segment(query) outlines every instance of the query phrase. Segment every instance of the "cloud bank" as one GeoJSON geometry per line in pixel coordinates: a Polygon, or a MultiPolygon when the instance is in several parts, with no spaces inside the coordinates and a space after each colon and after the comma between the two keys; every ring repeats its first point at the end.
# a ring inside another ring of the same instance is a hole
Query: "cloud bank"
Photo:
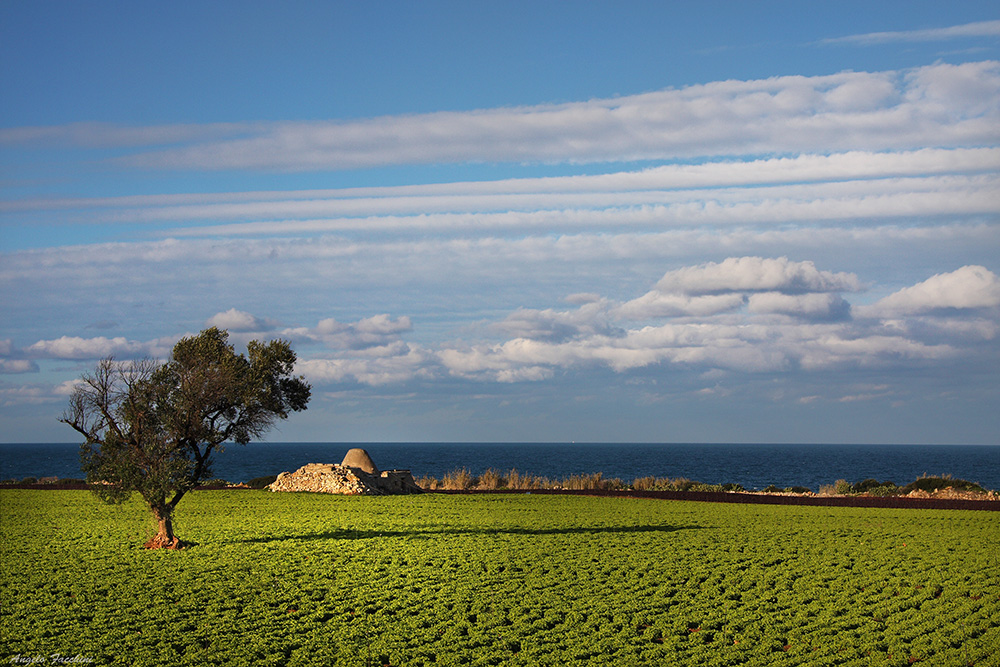
{"type": "MultiPolygon", "coordinates": [[[[258,323],[259,330],[239,329],[241,336],[282,337],[306,346],[298,370],[320,387],[440,382],[449,377],[489,384],[548,380],[558,373],[587,373],[603,367],[618,375],[655,367],[658,373],[674,374],[673,368],[700,373],[771,374],[820,373],[847,368],[903,368],[946,364],[989,347],[996,355],[996,335],[1000,322],[1000,277],[981,266],[965,266],[896,291],[852,315],[852,307],[842,294],[864,291],[863,283],[854,274],[818,269],[812,261],[792,261],[786,258],[734,257],[726,260],[667,271],[648,294],[623,302],[593,297],[571,310],[519,308],[494,324],[492,331],[509,337],[492,343],[421,345],[404,341],[416,328],[408,316],[376,315],[350,323],[324,317],[311,327],[289,327],[274,332],[269,319],[232,310],[216,314],[209,322],[258,323]],[[938,326],[931,332],[920,318],[930,316],[938,326]],[[951,329],[956,334],[942,340],[941,334],[951,329]]],[[[91,360],[110,355],[129,358],[163,350],[172,338],[141,342],[121,339],[64,337],[39,341],[19,351],[9,344],[3,346],[4,363],[19,373],[19,358],[91,360]]]]}
{"type": "Polygon", "coordinates": [[[902,289],[880,300],[864,312],[877,316],[900,316],[932,313],[938,311],[988,309],[995,309],[1000,306],[1000,281],[996,275],[982,266],[967,266],[950,273],[938,274],[916,285],[902,289]]]}
{"type": "Polygon", "coordinates": [[[722,81],[615,98],[563,104],[385,117],[356,121],[254,123],[177,127],[125,128],[74,124],[66,127],[8,129],[0,133],[0,143],[15,144],[61,141],[78,145],[116,148],[179,142],[168,148],[138,152],[118,158],[127,166],[155,169],[306,171],[355,169],[410,164],[489,162],[583,163],[673,159],[724,155],[974,146],[990,145],[998,140],[1000,63],[987,61],[955,65],[942,63],[900,71],[848,72],[824,76],[787,76],[745,81],[722,81]]]}

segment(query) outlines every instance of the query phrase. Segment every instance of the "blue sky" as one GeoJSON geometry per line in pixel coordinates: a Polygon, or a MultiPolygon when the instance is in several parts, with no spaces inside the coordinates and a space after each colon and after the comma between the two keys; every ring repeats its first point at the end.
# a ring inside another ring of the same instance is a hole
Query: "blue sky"
{"type": "Polygon", "coordinates": [[[997,443],[1000,406],[1000,12],[988,2],[588,2],[146,3],[0,2],[0,411],[0,441],[72,441],[58,420],[75,380],[103,356],[163,358],[180,337],[213,325],[228,328],[235,343],[276,336],[291,341],[315,394],[310,408],[272,431],[271,440],[364,441],[589,441],[997,443]]]}

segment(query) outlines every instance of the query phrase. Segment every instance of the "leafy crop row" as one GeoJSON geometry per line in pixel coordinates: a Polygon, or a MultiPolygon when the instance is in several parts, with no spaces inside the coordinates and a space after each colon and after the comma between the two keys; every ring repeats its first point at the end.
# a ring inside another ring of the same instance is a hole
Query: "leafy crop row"
{"type": "Polygon", "coordinates": [[[196,491],[178,511],[178,530],[197,545],[182,552],[145,551],[140,546],[150,525],[143,506],[103,507],[86,491],[0,490],[0,662],[15,656],[82,655],[100,665],[667,665],[946,665],[989,664],[1000,641],[1000,517],[994,512],[763,506],[523,494],[444,496],[353,497],[237,491],[196,491]]]}

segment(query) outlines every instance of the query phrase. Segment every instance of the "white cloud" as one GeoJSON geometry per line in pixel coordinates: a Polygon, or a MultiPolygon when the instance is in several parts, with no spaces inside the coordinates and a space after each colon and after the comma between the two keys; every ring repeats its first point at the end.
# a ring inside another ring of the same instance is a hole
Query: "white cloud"
{"type": "MultiPolygon", "coordinates": [[[[578,207],[584,202],[592,207],[655,203],[664,200],[638,194],[651,191],[692,190],[738,186],[831,181],[846,182],[876,178],[909,177],[1000,171],[1000,148],[926,149],[888,153],[857,151],[830,154],[658,166],[639,171],[586,175],[326,190],[235,192],[117,197],[24,199],[0,202],[0,211],[15,212],[33,211],[98,210],[96,219],[138,222],[245,219],[250,220],[280,220],[309,219],[321,216],[367,217],[421,213],[469,211],[479,212],[578,207]],[[593,198],[596,193],[615,193],[615,197],[593,198]]],[[[927,180],[918,191],[940,190],[947,182],[927,180]]],[[[786,189],[768,198],[798,198],[793,191],[786,189]]],[[[826,196],[842,198],[850,193],[839,192],[826,196]]],[[[815,192],[799,188],[799,192],[815,192]]]]}
{"type": "Polygon", "coordinates": [[[451,374],[467,378],[496,380],[514,377],[519,368],[532,370],[526,377],[548,377],[537,369],[581,371],[591,367],[604,366],[619,373],[662,364],[672,367],[705,370],[718,369],[743,373],[785,373],[797,368],[813,372],[849,368],[889,368],[949,359],[958,355],[961,350],[949,344],[927,344],[900,336],[882,335],[859,337],[848,327],[805,329],[788,326],[751,327],[704,323],[685,325],[666,325],[635,330],[620,338],[594,337],[555,343],[517,338],[498,345],[439,350],[438,357],[451,374]]]}
{"type": "MultiPolygon", "coordinates": [[[[976,67],[966,63],[945,68],[937,67],[921,68],[908,72],[907,76],[911,83],[905,93],[908,102],[923,109],[928,120],[934,118],[943,120],[950,117],[954,120],[953,113],[957,106],[961,108],[971,117],[990,118],[997,120],[1000,107],[998,96],[1000,88],[995,88],[992,95],[984,90],[981,74],[976,67]]],[[[991,76],[996,84],[996,77],[1000,76],[1000,69],[995,67],[991,76]]],[[[1000,136],[994,134],[990,143],[995,143],[1000,136]]]]}
{"type": "Polygon", "coordinates": [[[976,22],[941,28],[905,31],[891,31],[867,33],[823,40],[823,44],[838,44],[849,43],[865,45],[892,42],[917,42],[940,41],[963,38],[978,37],[993,37],[1000,36],[1000,20],[976,22]]]}
{"type": "Polygon", "coordinates": [[[788,358],[775,347],[761,347],[756,340],[742,340],[732,326],[699,324],[694,325],[666,325],[630,331],[620,337],[596,336],[557,343],[519,338],[494,346],[479,346],[462,350],[452,349],[440,351],[439,356],[450,373],[463,377],[500,380],[514,376],[512,372],[518,369],[532,369],[530,376],[544,377],[536,369],[582,370],[593,367],[603,366],[619,373],[665,363],[688,367],[733,369],[744,372],[777,371],[787,367],[788,358]]]}
{"type": "Polygon", "coordinates": [[[57,339],[38,341],[25,349],[25,353],[31,356],[39,358],[71,359],[76,360],[96,359],[112,356],[120,356],[129,358],[149,352],[150,345],[128,340],[123,337],[108,338],[104,337],[87,338],[63,336],[57,339]]]}
{"type": "Polygon", "coordinates": [[[793,295],[776,292],[764,292],[750,295],[748,301],[748,309],[750,313],[789,315],[815,321],[836,320],[842,320],[850,317],[850,304],[840,295],[828,293],[815,293],[800,295],[793,295]]]}
{"type": "MultiPolygon", "coordinates": [[[[835,266],[885,274],[885,256],[906,256],[919,266],[944,262],[958,267],[971,262],[985,264],[1000,254],[1000,238],[993,223],[974,221],[959,223],[949,220],[934,224],[844,225],[775,228],[744,226],[723,229],[709,227],[538,234],[506,238],[488,235],[470,238],[357,238],[197,239],[81,245],[6,253],[0,261],[0,308],[10,317],[33,321],[32,304],[44,300],[61,311],[60,320],[91,322],[94,309],[80,307],[95,296],[133,309],[156,303],[166,327],[182,321],[195,332],[209,315],[246,302],[249,293],[279,319],[294,322],[302,317],[293,303],[325,304],[333,291],[355,294],[356,310],[364,303],[415,317],[431,308],[431,319],[476,320],[514,311],[520,304],[545,310],[569,291],[598,291],[626,303],[634,293],[641,307],[646,286],[664,275],[661,267],[695,265],[706,257],[785,254],[818,259],[826,271],[835,266]],[[202,304],[202,315],[191,309],[192,303],[202,304]],[[441,310],[442,299],[444,294],[451,305],[441,310]],[[210,284],[198,277],[217,276],[210,284]],[[124,293],[120,285],[135,286],[124,293]]],[[[707,306],[739,307],[737,300],[690,299],[688,304],[674,294],[674,312],[708,313],[707,306]]],[[[628,315],[632,320],[671,315],[641,309],[628,315]]],[[[370,314],[363,311],[345,319],[355,320],[370,314]]],[[[35,339],[62,333],[43,331],[35,339]]]]}
{"type": "MultiPolygon", "coordinates": [[[[750,290],[748,311],[740,316],[725,308],[692,316],[691,309],[654,311],[652,297],[669,296],[656,291],[617,307],[605,302],[592,302],[574,312],[518,311],[507,319],[523,325],[506,329],[518,336],[503,343],[441,349],[437,354],[443,366],[454,376],[484,380],[547,379],[555,369],[578,370],[602,365],[618,373],[661,364],[710,372],[722,370],[746,373],[786,373],[798,369],[809,372],[823,372],[848,368],[883,368],[944,362],[962,355],[967,343],[994,338],[1000,322],[980,318],[933,329],[938,342],[930,342],[911,336],[905,323],[874,333],[850,320],[850,304],[841,296],[825,290],[860,288],[856,276],[818,272],[811,262],[791,263],[784,259],[734,258],[718,265],[705,265],[667,273],[670,289],[750,290]],[[641,312],[645,318],[685,316],[685,321],[618,331],[612,336],[603,331],[615,326],[613,316],[625,319],[641,312]],[[573,326],[555,336],[551,327],[536,326],[545,317],[573,326]],[[752,292],[762,286],[796,290],[814,289],[812,293],[752,292]],[[585,326],[589,315],[603,330],[585,326]],[[790,316],[780,320],[756,318],[776,314],[790,316]]],[[[932,278],[911,289],[924,293],[926,284],[940,282],[932,278]]],[[[742,303],[741,294],[714,295],[734,298],[742,303]]],[[[968,301],[978,303],[993,297],[968,301]]]]}
{"type": "Polygon", "coordinates": [[[550,379],[554,376],[554,371],[549,368],[535,366],[533,367],[523,367],[511,369],[504,369],[497,372],[496,377],[497,382],[503,383],[526,382],[538,382],[550,379]]]}
{"type": "Polygon", "coordinates": [[[30,360],[20,359],[0,359],[0,374],[11,374],[34,373],[39,371],[37,364],[30,360]]]}
{"type": "Polygon", "coordinates": [[[713,315],[735,310],[744,306],[744,296],[740,294],[726,294],[690,295],[664,292],[657,290],[653,290],[640,297],[629,301],[616,308],[614,314],[628,320],[643,320],[652,318],[713,315]]]}
{"type": "Polygon", "coordinates": [[[598,302],[602,300],[601,296],[595,293],[577,293],[566,296],[565,301],[570,304],[583,305],[598,302]]]}
{"type": "Polygon", "coordinates": [[[988,341],[995,339],[1000,331],[1000,321],[977,317],[967,319],[932,317],[917,317],[909,318],[905,325],[906,330],[924,338],[931,337],[938,339],[957,342],[988,341]]]}
{"type": "Polygon", "coordinates": [[[61,398],[53,395],[51,388],[36,384],[26,384],[28,385],[10,386],[6,386],[0,387],[0,407],[14,407],[28,405],[37,405],[50,403],[61,398]]]}
{"type": "Polygon", "coordinates": [[[789,293],[857,291],[863,287],[854,274],[819,271],[811,261],[794,262],[786,258],[739,257],[727,259],[720,263],[711,262],[695,267],[687,267],[666,273],[656,286],[660,292],[694,295],[721,294],[732,292],[776,292],[789,293]]]}
{"type": "Polygon", "coordinates": [[[409,317],[405,316],[400,317],[394,320],[387,314],[381,314],[360,320],[352,326],[360,334],[370,334],[382,336],[396,334],[412,330],[412,325],[409,317]]]}
{"type": "MultiPolygon", "coordinates": [[[[862,289],[855,274],[819,270],[812,261],[793,262],[786,258],[736,257],[667,272],[652,292],[621,303],[588,292],[577,295],[578,307],[565,310],[517,308],[488,329],[506,339],[465,344],[439,343],[431,347],[405,341],[405,334],[418,333],[408,317],[381,314],[345,323],[326,317],[313,326],[280,331],[295,342],[321,342],[328,350],[316,353],[307,346],[301,348],[297,370],[318,386],[350,384],[375,387],[415,381],[435,382],[449,376],[476,382],[543,382],[562,374],[605,370],[617,374],[694,372],[700,377],[730,378],[730,374],[830,373],[850,369],[889,369],[949,363],[996,339],[1000,326],[1000,279],[983,267],[967,266],[947,274],[940,274],[891,295],[868,308],[881,313],[895,312],[896,319],[873,324],[869,315],[856,321],[850,318],[851,305],[839,293],[862,289]],[[923,316],[947,307],[959,313],[947,318],[923,316]],[[629,322],[667,320],[636,327],[629,322]],[[971,311],[970,317],[960,317],[963,308],[971,311]]],[[[123,339],[64,337],[34,344],[25,351],[35,357],[86,359],[114,354],[131,355],[166,349],[176,336],[140,343],[123,339]]]]}
{"type": "Polygon", "coordinates": [[[20,407],[32,405],[43,405],[65,401],[82,381],[78,379],[66,381],[54,386],[48,384],[36,383],[24,384],[16,386],[0,386],[0,407],[20,407]]]}
{"type": "MultiPolygon", "coordinates": [[[[900,72],[849,72],[817,77],[789,76],[747,81],[722,81],[623,97],[565,104],[384,117],[358,121],[298,122],[171,128],[168,134],[175,140],[189,134],[186,145],[124,157],[126,165],[156,168],[303,170],[351,169],[404,164],[479,162],[583,162],[681,158],[720,155],[901,149],[990,145],[997,140],[997,99],[1000,86],[1000,64],[991,61],[958,65],[937,64],[900,72]],[[959,85],[964,93],[951,99],[944,94],[959,85]]],[[[10,141],[71,136],[77,145],[123,145],[126,128],[73,126],[70,131],[63,128],[14,128],[1,135],[10,141]]],[[[153,144],[158,128],[132,129],[136,144],[153,144]]]]}
{"type": "Polygon", "coordinates": [[[73,379],[61,383],[53,389],[53,394],[57,396],[64,397],[72,395],[76,390],[79,387],[84,384],[82,380],[78,379],[73,379]]]}
{"type": "Polygon", "coordinates": [[[376,350],[376,354],[334,358],[322,358],[300,359],[296,365],[296,372],[304,375],[309,381],[320,384],[336,384],[348,382],[371,386],[378,386],[406,382],[419,377],[431,378],[434,373],[433,368],[427,368],[430,357],[421,349],[411,346],[398,349],[402,353],[385,355],[376,350]]]}
{"type": "Polygon", "coordinates": [[[790,222],[818,224],[826,221],[900,217],[965,216],[1000,213],[1000,205],[995,195],[1000,178],[991,176],[914,179],[903,183],[898,181],[858,182],[731,190],[661,192],[607,196],[551,195],[537,209],[496,211],[436,212],[407,215],[376,215],[359,218],[290,219],[174,228],[165,234],[181,237],[222,236],[312,235],[350,232],[440,232],[471,234],[533,230],[608,228],[692,227],[701,224],[760,224],[772,226],[790,222]]]}
{"type": "Polygon", "coordinates": [[[984,308],[995,308],[1000,306],[1000,277],[982,266],[965,266],[953,272],[938,274],[916,285],[902,289],[880,300],[870,307],[864,308],[860,312],[869,317],[887,317],[903,315],[912,315],[939,311],[962,310],[984,308]]]}
{"type": "Polygon", "coordinates": [[[181,336],[167,336],[145,341],[130,340],[124,337],[109,338],[105,337],[84,338],[75,336],[62,336],[56,339],[40,340],[23,349],[22,354],[37,359],[90,360],[112,357],[119,359],[132,359],[140,357],[148,357],[156,359],[166,359],[170,354],[174,345],[181,336]]]}
{"type": "Polygon", "coordinates": [[[609,303],[603,300],[583,303],[577,310],[569,311],[519,309],[495,325],[495,329],[511,336],[538,340],[559,341],[585,336],[602,335],[613,335],[616,330],[609,322],[608,313],[609,303]]]}
{"type": "Polygon", "coordinates": [[[822,370],[847,366],[854,366],[864,368],[875,368],[904,365],[913,362],[943,360],[956,356],[959,352],[955,347],[945,344],[929,345],[899,336],[873,336],[856,338],[851,336],[851,332],[845,331],[846,336],[830,336],[821,338],[803,345],[799,358],[799,364],[807,371],[822,370]]]}
{"type": "Polygon", "coordinates": [[[262,332],[271,330],[275,326],[272,322],[259,318],[247,312],[232,308],[227,311],[218,313],[207,320],[205,324],[206,327],[216,327],[233,332],[262,332]]]}
{"type": "Polygon", "coordinates": [[[380,314],[368,318],[364,318],[352,323],[339,322],[333,318],[322,319],[314,328],[302,327],[283,330],[282,335],[301,340],[311,340],[321,342],[328,348],[357,350],[371,348],[385,348],[398,342],[399,334],[407,332],[413,328],[409,317],[402,316],[394,320],[388,314],[380,314]]]}

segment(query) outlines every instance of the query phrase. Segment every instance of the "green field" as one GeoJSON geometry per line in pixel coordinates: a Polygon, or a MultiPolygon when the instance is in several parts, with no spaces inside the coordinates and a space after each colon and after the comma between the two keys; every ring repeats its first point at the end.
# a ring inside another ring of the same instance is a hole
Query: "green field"
{"type": "Polygon", "coordinates": [[[87,491],[4,490],[0,492],[0,664],[15,664],[39,657],[55,665],[54,654],[98,665],[905,665],[999,665],[1000,656],[1000,514],[991,512],[767,506],[565,496],[515,495],[356,497],[240,491],[194,491],[179,505],[176,526],[181,538],[197,543],[184,552],[146,551],[140,545],[153,529],[146,510],[137,502],[120,507],[102,505],[87,491]]]}

